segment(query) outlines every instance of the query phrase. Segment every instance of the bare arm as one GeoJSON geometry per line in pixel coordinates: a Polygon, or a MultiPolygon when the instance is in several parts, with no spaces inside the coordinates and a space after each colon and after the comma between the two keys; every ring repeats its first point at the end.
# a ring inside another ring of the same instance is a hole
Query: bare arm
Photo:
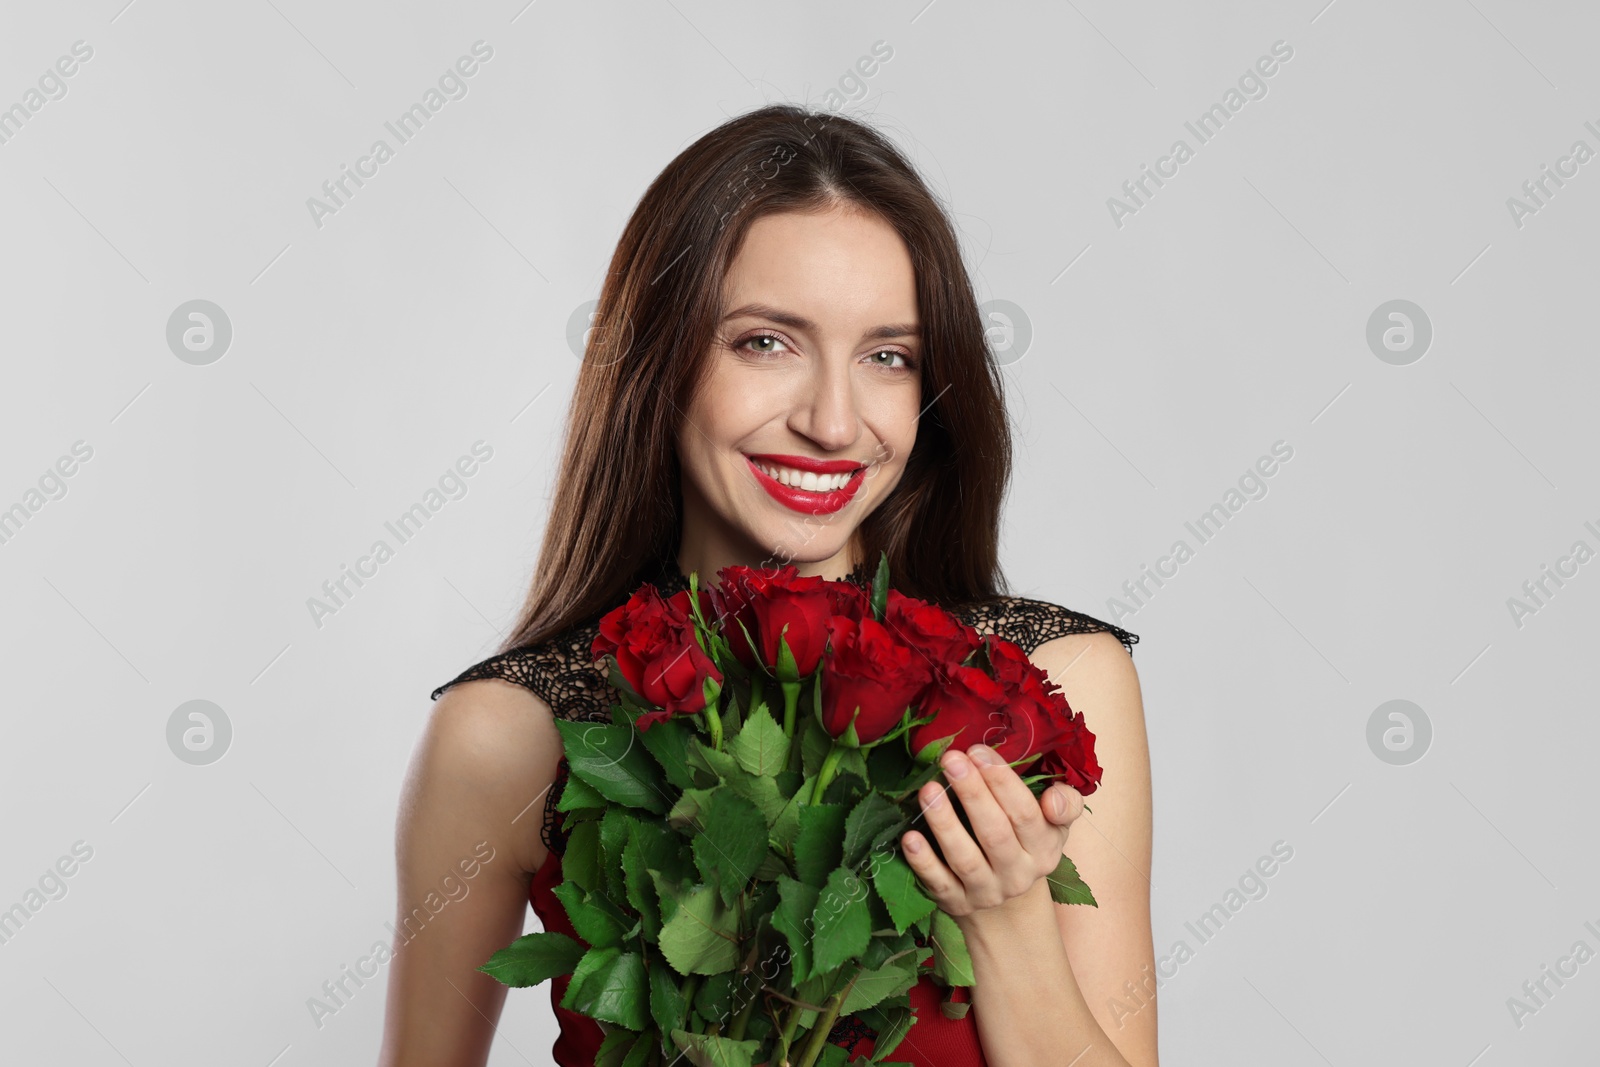
{"type": "Polygon", "coordinates": [[[1149,910],[1150,782],[1139,685],[1130,657],[1110,633],[1065,636],[1043,644],[1031,658],[1059,682],[1094,734],[1106,785],[1092,793],[1097,815],[1087,815],[1077,791],[1054,787],[1036,801],[1014,769],[1001,762],[973,762],[970,755],[995,755],[981,746],[946,754],[942,760],[947,786],[931,783],[919,792],[926,823],[944,846],[943,862],[926,849],[910,850],[925,834],[919,829],[904,834],[909,860],[939,904],[961,929],[971,956],[976,1026],[987,1062],[998,1067],[1069,1063],[1085,1067],[1157,1067],[1156,1008],[1118,1004],[1152,968],[1149,910]],[[1098,908],[1054,903],[1043,874],[1058,862],[1059,850],[1072,858],[1100,903],[1098,908]],[[970,819],[974,834],[963,828],[943,794],[954,792],[970,819]]]}
{"type": "Polygon", "coordinates": [[[546,793],[554,778],[562,746],[549,706],[528,690],[497,679],[465,682],[446,692],[435,704],[407,771],[396,827],[397,905],[395,955],[390,965],[384,1031],[378,1067],[483,1067],[508,988],[475,969],[522,933],[532,875],[547,856],[539,835],[546,793]]]}

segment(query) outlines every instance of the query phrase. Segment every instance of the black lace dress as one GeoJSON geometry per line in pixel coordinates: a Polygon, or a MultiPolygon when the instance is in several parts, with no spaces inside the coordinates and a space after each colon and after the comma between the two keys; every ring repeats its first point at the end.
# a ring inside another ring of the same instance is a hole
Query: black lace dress
{"type": "MultiPolygon", "coordinates": [[[[495,655],[471,667],[431,693],[434,700],[450,687],[472,680],[494,678],[518,684],[538,695],[557,717],[571,721],[610,721],[609,707],[620,699],[589,655],[599,625],[596,617],[536,645],[495,655]]],[[[1114,625],[1047,601],[1009,595],[952,611],[981,635],[993,634],[1010,641],[1029,654],[1051,639],[1070,634],[1110,632],[1131,652],[1139,636],[1114,625]]],[[[896,1061],[935,1067],[975,1067],[984,1063],[971,1011],[956,1019],[947,1019],[937,1006],[946,991],[924,977],[910,994],[918,1022],[894,1054],[896,1061]]],[[[545,928],[577,937],[552,889],[561,882],[560,861],[567,839],[557,807],[568,775],[564,757],[543,806],[541,837],[551,856],[535,875],[529,899],[545,928]]],[[[602,1033],[594,1021],[559,1006],[569,980],[564,976],[552,980],[552,1003],[562,1031],[551,1053],[559,1067],[590,1067],[602,1033]]],[[[875,1031],[854,1016],[839,1018],[828,1038],[856,1054],[870,1053],[875,1031]]],[[[649,579],[665,597],[688,588],[688,579],[668,560],[649,579]]],[[[845,578],[870,589],[870,571],[864,563],[845,578]]],[[[954,1002],[966,1002],[966,989],[955,989],[954,1002]]]]}

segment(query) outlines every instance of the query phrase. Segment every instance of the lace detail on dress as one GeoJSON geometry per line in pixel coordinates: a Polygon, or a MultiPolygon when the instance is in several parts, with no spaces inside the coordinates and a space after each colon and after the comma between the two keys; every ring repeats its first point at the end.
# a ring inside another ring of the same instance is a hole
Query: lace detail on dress
{"type": "MultiPolygon", "coordinates": [[[[432,692],[433,700],[455,685],[472,680],[498,678],[527,688],[546,702],[558,718],[569,721],[610,721],[610,707],[621,698],[589,655],[600,621],[596,617],[534,646],[515,649],[484,660],[432,692]]],[[[950,609],[982,635],[994,634],[1015,643],[1030,655],[1048,640],[1069,634],[1112,632],[1131,654],[1139,636],[1095,618],[1046,601],[1008,596],[950,609]]],[[[545,801],[541,839],[551,852],[561,856],[567,841],[563,815],[557,808],[568,773],[564,756],[545,801]]],[[[672,561],[665,561],[649,579],[665,597],[688,588],[688,580],[672,561]]],[[[871,576],[864,563],[850,572],[845,579],[870,589],[871,576]]]]}

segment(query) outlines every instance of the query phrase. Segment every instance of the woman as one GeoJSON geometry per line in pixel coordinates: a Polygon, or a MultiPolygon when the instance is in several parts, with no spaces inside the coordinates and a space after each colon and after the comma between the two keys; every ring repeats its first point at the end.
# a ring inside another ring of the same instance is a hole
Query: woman
{"type": "MultiPolygon", "coordinates": [[[[588,659],[597,619],[647,579],[669,594],[728,565],[794,565],[799,573],[864,582],[882,550],[900,591],[947,606],[980,630],[1016,641],[1087,717],[1105,773],[1090,816],[1078,792],[1058,784],[1036,801],[1009,766],[987,763],[983,745],[945,755],[945,780],[923,787],[926,826],[901,836],[911,865],[966,934],[976,979],[966,1013],[948,1019],[929,980],[911,991],[919,1019],[892,1059],[932,1067],[1157,1064],[1148,889],[1151,807],[1142,705],[1130,653],[1136,636],[1054,604],[1001,594],[996,544],[1011,455],[999,372],[986,353],[981,320],[949,220],[905,159],[874,130],[844,118],[773,105],[730,120],[686,148],[649,187],[618,242],[568,412],[565,450],[538,566],[520,620],[497,654],[442,687],[409,772],[396,835],[401,923],[439,877],[484,840],[494,849],[471,891],[397,948],[391,971],[382,1065],[484,1064],[507,988],[474,969],[519,935],[530,899],[545,928],[573,932],[555,896],[563,841],[556,806],[566,771],[554,718],[608,720],[609,686],[588,659]],[[1099,908],[1053,904],[1044,879],[1065,848],[1095,892],[1099,908]],[[961,826],[943,792],[955,791],[980,840],[961,826]],[[932,857],[930,831],[950,864],[932,857]]],[[[592,1064],[600,1027],[558,1006],[557,1064],[592,1064]]],[[[857,1054],[872,1050],[871,1028],[843,1018],[829,1037],[857,1054]]]]}

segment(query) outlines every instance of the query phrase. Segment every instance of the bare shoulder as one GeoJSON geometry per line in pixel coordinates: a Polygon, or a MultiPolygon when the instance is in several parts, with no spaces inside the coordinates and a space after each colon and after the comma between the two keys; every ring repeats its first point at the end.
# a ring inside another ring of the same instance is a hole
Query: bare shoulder
{"type": "Polygon", "coordinates": [[[1071,704],[1073,690],[1081,691],[1085,697],[1112,698],[1139,703],[1140,693],[1138,673],[1125,642],[1109,629],[1091,632],[1071,633],[1049,639],[1038,646],[1028,657],[1064,689],[1071,704]]]}
{"type": "Polygon", "coordinates": [[[554,780],[562,747],[549,704],[527,688],[501,679],[485,678],[461,682],[446,690],[433,705],[412,757],[399,816],[403,824],[418,821],[482,825],[484,834],[500,839],[515,860],[520,873],[535,872],[547,856],[540,835],[545,795],[554,780]]]}
{"type": "Polygon", "coordinates": [[[545,792],[551,787],[562,747],[549,706],[527,688],[489,677],[454,684],[435,702],[410,760],[396,822],[396,941],[389,979],[380,1067],[481,1067],[486,1061],[507,988],[476,969],[521,933],[528,908],[533,873],[547,858],[540,836],[545,792]]]}
{"type": "Polygon", "coordinates": [[[1157,1062],[1157,1011],[1153,997],[1129,995],[1130,981],[1141,984],[1155,967],[1149,903],[1153,829],[1151,770],[1145,716],[1138,674],[1124,641],[1114,632],[1104,630],[1062,635],[1040,644],[1029,658],[1056,683],[1095,738],[1095,753],[1103,771],[1100,786],[1088,797],[1089,807],[1072,823],[1064,849],[1096,897],[1098,907],[1058,905],[1057,920],[1081,992],[1100,1025],[1131,1065],[1153,1067],[1157,1062]]]}

